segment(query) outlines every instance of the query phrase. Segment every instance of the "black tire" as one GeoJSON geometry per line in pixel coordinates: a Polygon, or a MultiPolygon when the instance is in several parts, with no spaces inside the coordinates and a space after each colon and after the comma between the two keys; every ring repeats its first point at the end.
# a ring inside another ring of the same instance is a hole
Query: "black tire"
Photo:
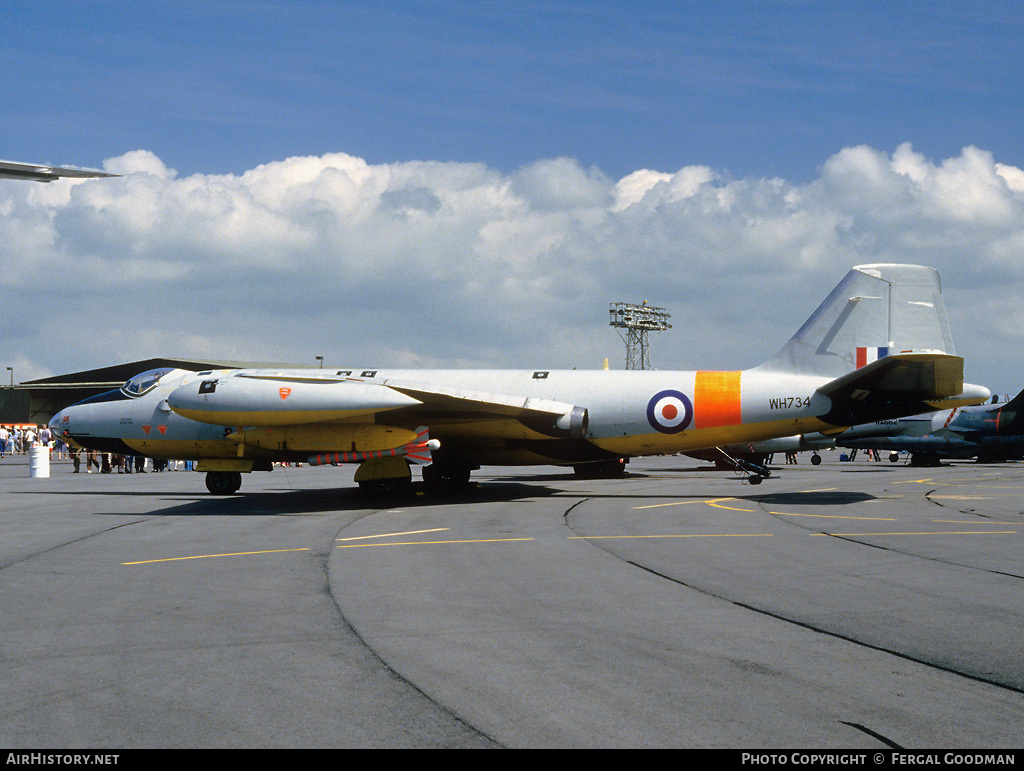
{"type": "Polygon", "coordinates": [[[240,472],[232,472],[212,471],[206,473],[205,483],[208,490],[211,494],[218,495],[232,495],[240,489],[242,481],[240,472]]]}
{"type": "Polygon", "coordinates": [[[933,452],[919,452],[911,454],[911,460],[910,465],[917,467],[933,467],[941,465],[939,455],[933,452]]]}
{"type": "Polygon", "coordinates": [[[455,464],[435,462],[424,467],[422,472],[424,483],[428,488],[436,490],[448,490],[460,488],[468,485],[472,471],[466,466],[455,464]]]}
{"type": "Polygon", "coordinates": [[[387,478],[383,479],[364,480],[359,482],[359,486],[362,491],[377,497],[387,497],[397,495],[404,491],[409,487],[411,480],[407,478],[387,478]]]}
{"type": "Polygon", "coordinates": [[[620,478],[624,476],[626,465],[623,459],[615,459],[615,460],[586,463],[574,465],[573,469],[576,476],[586,479],[605,479],[620,478]]]}
{"type": "Polygon", "coordinates": [[[820,465],[822,462],[820,455],[814,453],[811,457],[810,461],[812,465],[820,465]]]}

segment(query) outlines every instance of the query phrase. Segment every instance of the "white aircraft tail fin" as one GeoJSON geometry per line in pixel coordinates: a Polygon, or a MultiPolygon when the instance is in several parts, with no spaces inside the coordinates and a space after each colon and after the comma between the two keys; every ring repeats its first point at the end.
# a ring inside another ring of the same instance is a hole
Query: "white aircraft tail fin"
{"type": "Polygon", "coordinates": [[[819,387],[816,392],[829,398],[832,407],[821,419],[835,425],[854,425],[909,414],[908,405],[919,405],[919,412],[976,404],[988,398],[988,389],[964,383],[962,357],[956,356],[941,292],[939,273],[930,267],[894,264],[873,264],[854,267],[784,347],[756,371],[829,377],[831,381],[819,387]]]}
{"type": "Polygon", "coordinates": [[[797,374],[819,375],[837,378],[889,355],[914,352],[954,355],[954,348],[943,300],[938,272],[930,267],[895,264],[874,264],[854,267],[783,348],[773,358],[756,369],[797,374]]]}

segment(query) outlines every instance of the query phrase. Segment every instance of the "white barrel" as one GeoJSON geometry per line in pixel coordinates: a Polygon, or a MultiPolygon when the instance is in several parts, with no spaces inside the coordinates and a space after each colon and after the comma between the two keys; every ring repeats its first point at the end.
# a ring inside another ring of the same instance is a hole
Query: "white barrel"
{"type": "Polygon", "coordinates": [[[30,448],[29,457],[29,476],[32,478],[48,478],[50,475],[50,469],[49,448],[44,445],[35,445],[30,448]]]}

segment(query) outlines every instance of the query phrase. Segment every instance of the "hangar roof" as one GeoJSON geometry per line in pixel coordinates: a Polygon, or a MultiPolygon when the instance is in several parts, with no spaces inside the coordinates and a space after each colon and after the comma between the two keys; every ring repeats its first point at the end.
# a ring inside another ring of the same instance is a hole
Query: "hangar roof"
{"type": "Polygon", "coordinates": [[[61,389],[77,387],[118,387],[134,376],[151,369],[162,368],[175,368],[192,371],[200,371],[208,369],[271,368],[307,368],[302,365],[275,363],[229,361],[204,359],[151,358],[143,360],[23,382],[17,388],[37,390],[46,388],[61,389]]]}
{"type": "Polygon", "coordinates": [[[157,368],[175,368],[197,372],[209,369],[265,368],[284,369],[314,368],[308,365],[277,363],[167,358],[153,358],[23,382],[15,386],[0,410],[0,422],[18,422],[44,424],[55,414],[65,407],[94,395],[117,388],[136,375],[157,368]]]}

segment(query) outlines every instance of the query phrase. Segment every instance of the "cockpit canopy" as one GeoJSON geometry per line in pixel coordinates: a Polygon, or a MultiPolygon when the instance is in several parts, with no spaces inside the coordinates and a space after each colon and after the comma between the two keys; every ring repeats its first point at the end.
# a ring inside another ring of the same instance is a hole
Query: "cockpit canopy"
{"type": "Polygon", "coordinates": [[[133,377],[122,386],[121,391],[129,397],[138,397],[152,390],[164,376],[175,371],[174,368],[160,368],[146,371],[133,377]]]}

